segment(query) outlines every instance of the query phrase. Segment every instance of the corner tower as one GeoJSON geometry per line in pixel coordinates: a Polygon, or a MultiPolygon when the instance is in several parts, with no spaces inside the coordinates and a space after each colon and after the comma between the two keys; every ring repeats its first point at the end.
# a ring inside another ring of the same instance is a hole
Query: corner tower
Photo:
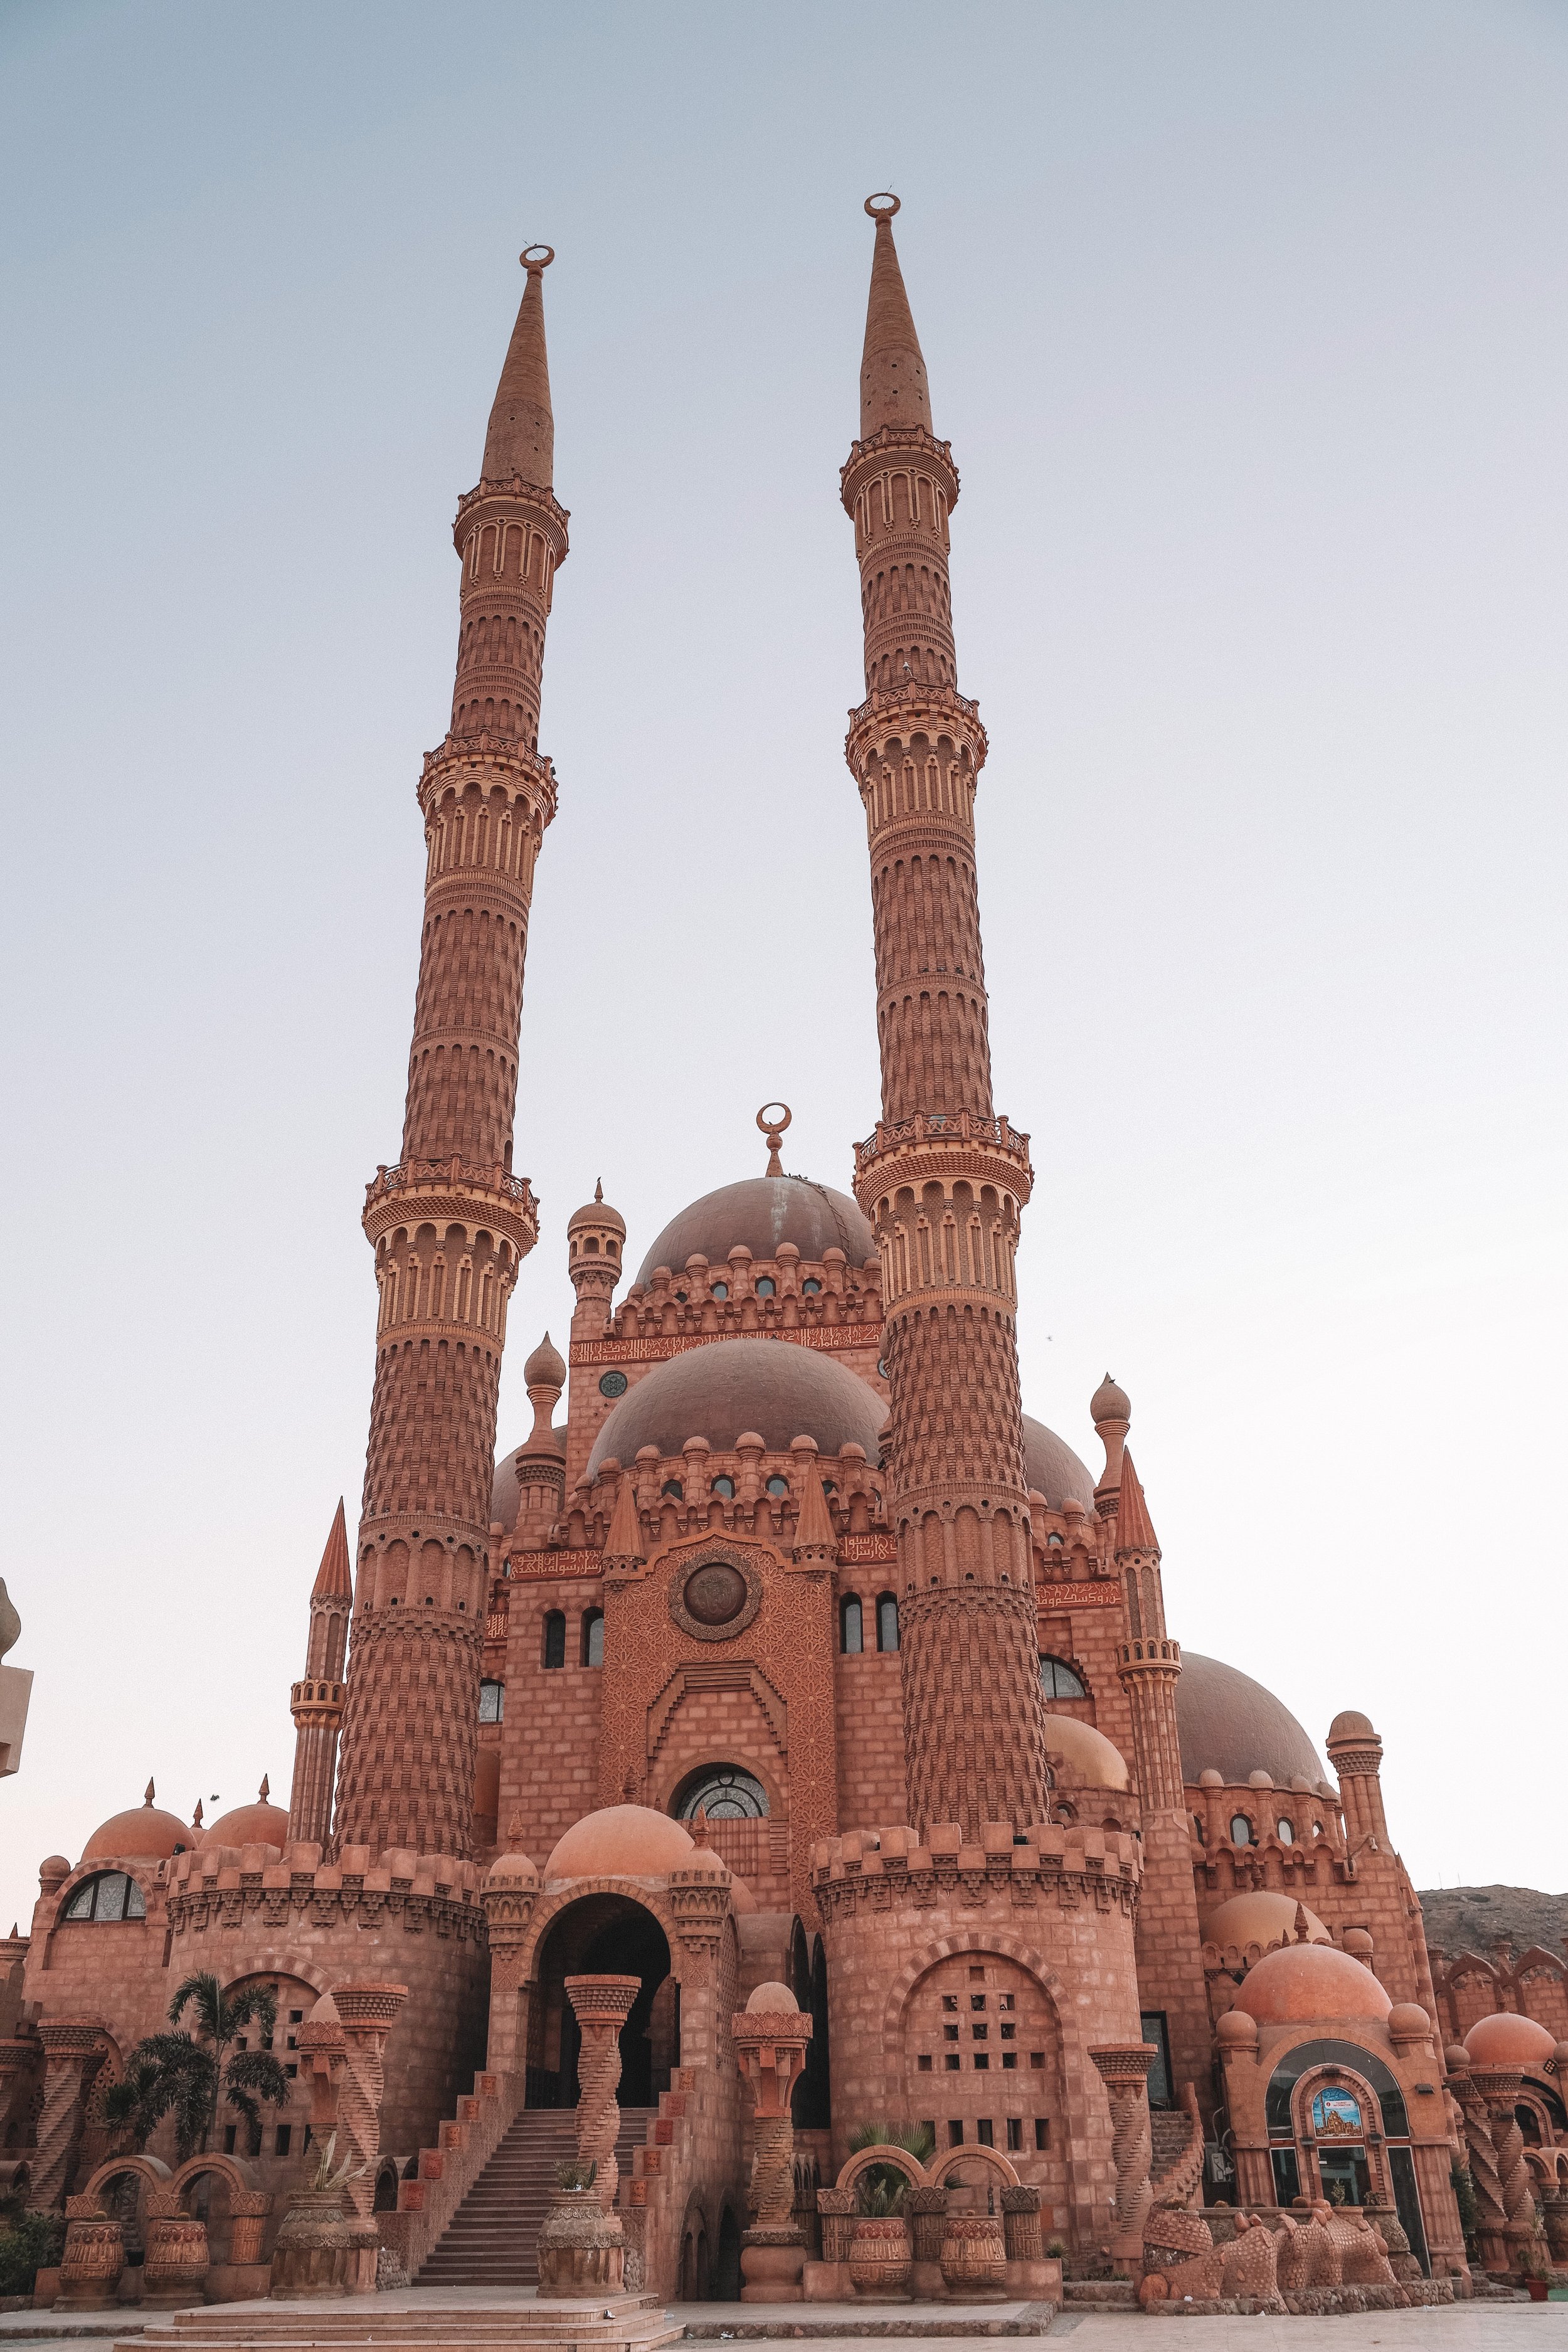
{"type": "Polygon", "coordinates": [[[567,515],[552,492],[553,434],[542,304],[542,272],[554,256],[541,246],[524,252],[525,289],[489,420],[480,483],[459,502],[453,535],[461,563],[459,636],[450,732],[426,759],[418,790],[427,855],[425,908],[402,1156],[368,1186],[363,1224],[374,1250],[380,1313],[334,1834],[338,1843],[465,1855],[470,1849],[497,1399],[508,1299],[536,1233],[536,1206],[527,1181],[511,1171],[524,958],[534,863],[556,803],[552,763],[537,750],[541,679],[554,573],[567,554],[567,515]]]}
{"type": "Polygon", "coordinates": [[[959,692],[948,569],[949,520],[960,487],[949,444],[933,436],[928,379],[892,237],[898,199],[883,194],[867,200],[876,232],[860,384],[860,432],[840,478],[860,567],[867,698],[853,715],[845,750],[866,810],[871,866],[883,1111],[873,1135],[857,1148],[856,1194],[881,1251],[889,1386],[888,1506],[898,1540],[910,1821],[923,1833],[934,1823],[1039,1822],[1047,1818],[1048,1786],[1016,1340],[1015,1251],[1032,1179],[1026,1139],[994,1111],[977,891],[973,805],[987,747],[976,704],[959,692]]]}

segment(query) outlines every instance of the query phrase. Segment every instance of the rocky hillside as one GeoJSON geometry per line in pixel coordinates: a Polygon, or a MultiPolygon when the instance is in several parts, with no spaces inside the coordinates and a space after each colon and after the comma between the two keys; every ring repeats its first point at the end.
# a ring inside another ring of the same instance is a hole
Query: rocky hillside
{"type": "Polygon", "coordinates": [[[1561,1956],[1568,1931],[1568,1894],[1551,1894],[1532,1889],[1496,1885],[1483,1887],[1462,1887],[1419,1891],[1427,1943],[1452,1957],[1467,1948],[1490,1959],[1495,1944],[1505,1938],[1518,1955],[1533,1945],[1561,1956]]]}

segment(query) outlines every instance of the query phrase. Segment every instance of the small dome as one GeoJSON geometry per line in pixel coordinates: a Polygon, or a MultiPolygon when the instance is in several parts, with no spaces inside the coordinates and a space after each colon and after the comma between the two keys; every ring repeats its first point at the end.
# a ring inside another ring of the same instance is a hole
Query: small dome
{"type": "Polygon", "coordinates": [[[520,1851],[501,1854],[490,1866],[487,1874],[488,1884],[538,1886],[539,1871],[529,1856],[520,1851]]]}
{"type": "Polygon", "coordinates": [[[1377,1740],[1378,1737],[1369,1718],[1358,1710],[1345,1710],[1337,1715],[1331,1726],[1328,1737],[1330,1743],[1356,1740],[1377,1740]]]}
{"type": "Polygon", "coordinates": [[[1277,1696],[1237,1668],[1188,1650],[1176,1687],[1176,1710],[1184,1778],[1189,1785],[1197,1784],[1205,1769],[1218,1769],[1225,1785],[1246,1786],[1254,1769],[1268,1769],[1276,1784],[1288,1784],[1293,1776],[1304,1777],[1316,1787],[1323,1779],[1323,1768],[1307,1733],[1277,1696]]]}
{"type": "Polygon", "coordinates": [[[1262,2024],[1289,2025],[1323,2021],[1385,2021],[1393,2006],[1382,1985],[1362,1964],[1330,1944],[1293,1944],[1267,1953],[1250,1969],[1238,1990],[1235,2005],[1262,2024]]]}
{"type": "Polygon", "coordinates": [[[288,1842],[289,1812],[261,1799],[230,1811],[203,1831],[196,1842],[202,1849],[219,1846],[242,1847],[248,1844],[262,1844],[281,1851],[288,1842]]]}
{"type": "Polygon", "coordinates": [[[197,1843],[197,1832],[170,1813],[155,1806],[150,1792],[142,1806],[114,1814],[96,1830],[82,1851],[81,1861],[115,1859],[162,1860],[197,1843]]]}
{"type": "Polygon", "coordinates": [[[319,2024],[341,2023],[340,2012],[334,1996],[329,1991],[322,1994],[312,2005],[308,2013],[309,2022],[319,2024]]]}
{"type": "Polygon", "coordinates": [[[1089,1409],[1091,1419],[1096,1424],[1112,1419],[1131,1420],[1131,1404],[1126,1393],[1108,1372],[1090,1401],[1089,1409]]]}
{"type": "Polygon", "coordinates": [[[544,1867],[545,1882],[593,1876],[655,1877],[687,1865],[696,1845],[685,1828],[672,1817],[641,1806],[622,1803],[588,1813],[568,1829],[558,1842],[544,1867]]]}
{"type": "Polygon", "coordinates": [[[1258,2024],[1245,2011],[1233,2008],[1219,2018],[1215,2030],[1216,2038],[1222,2046],[1237,2047],[1256,2047],[1258,2040],[1258,2024]]]}
{"type": "Polygon", "coordinates": [[[1092,1498],[1097,1482],[1093,1475],[1058,1434],[1026,1413],[1022,1418],[1026,1485],[1045,1496],[1049,1508],[1059,1512],[1068,1497],[1092,1498]]]}
{"type": "MultiPolygon", "coordinates": [[[[1260,1890],[1235,1895],[1220,1904],[1203,1922],[1203,1939],[1224,1949],[1233,1947],[1240,1952],[1254,1944],[1265,1951],[1284,1941],[1296,1942],[1297,1898],[1279,1893],[1260,1890]]],[[[1304,1906],[1309,1942],[1328,1944],[1331,1941],[1327,1927],[1315,1913],[1304,1906]]]]}
{"type": "Polygon", "coordinates": [[[591,1227],[600,1231],[607,1230],[624,1237],[626,1230],[625,1221],[619,1212],[603,1201],[602,1185],[596,1188],[595,1199],[576,1210],[568,1221],[567,1230],[568,1235],[580,1227],[591,1227]]]}
{"type": "Polygon", "coordinates": [[[542,1340],[525,1360],[523,1370],[525,1384],[561,1389],[565,1385],[568,1366],[552,1342],[547,1330],[542,1340]]]}
{"type": "Polygon", "coordinates": [[[781,1245],[793,1243],[805,1261],[821,1263],[828,1248],[841,1249],[851,1265],[858,1267],[877,1254],[873,1231],[854,1201],[833,1188],[795,1176],[762,1177],[733,1182],[697,1200],[668,1223],[647,1252],[636,1279],[646,1285],[661,1265],[679,1273],[693,1255],[702,1255],[712,1265],[723,1265],[732,1249],[744,1245],[755,1258],[774,1260],[781,1245]]]}
{"type": "Polygon", "coordinates": [[[1095,1727],[1074,1717],[1047,1711],[1046,1729],[1047,1754],[1054,1763],[1059,1757],[1071,1777],[1066,1784],[1127,1790],[1131,1782],[1127,1764],[1114,1744],[1095,1727]]]}
{"type": "Polygon", "coordinates": [[[1554,2056],[1555,2040],[1549,2031],[1530,2018],[1512,2012],[1497,2012],[1479,2020],[1466,2037],[1464,2047],[1468,2064],[1482,2067],[1540,2067],[1554,2056]]]}
{"type": "Polygon", "coordinates": [[[778,1981],[770,1981],[760,1985],[752,1992],[745,2004],[747,2012],[777,2014],[798,2011],[798,2002],[789,1988],[778,1981]]]}
{"type": "Polygon", "coordinates": [[[602,1424],[588,1459],[586,1475],[591,1480],[606,1457],[628,1464],[647,1444],[664,1457],[679,1456],[688,1439],[702,1435],[716,1451],[732,1450],[742,1432],[759,1433],[768,1449],[784,1453],[797,1435],[810,1435],[824,1454],[836,1454],[846,1442],[858,1442],[873,1465],[879,1460],[878,1433],[887,1416],[884,1402],[866,1382],[825,1354],[778,1339],[736,1339],[689,1349],[646,1374],[616,1404],[602,1424]]]}
{"type": "Polygon", "coordinates": [[[1434,2031],[1431,2019],[1426,2011],[1418,2004],[1408,2002],[1396,2003],[1391,2011],[1387,2021],[1391,2035],[1397,2041],[1407,2042],[1430,2038],[1434,2031]]]}
{"type": "Polygon", "coordinates": [[[52,1855],[45,1858],[39,1866],[40,1886],[47,1891],[52,1886],[57,1886],[70,1874],[71,1866],[67,1857],[60,1855],[52,1855]]]}

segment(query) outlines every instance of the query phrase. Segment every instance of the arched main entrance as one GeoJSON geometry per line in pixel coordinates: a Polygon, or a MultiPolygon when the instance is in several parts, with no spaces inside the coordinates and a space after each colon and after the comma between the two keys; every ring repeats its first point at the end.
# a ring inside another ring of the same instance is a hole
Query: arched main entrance
{"type": "Polygon", "coordinates": [[[525,2103],[531,2107],[574,2107],[577,2102],[580,2032],[563,1984],[567,1976],[611,1972],[639,1977],[641,1989],[621,2033],[622,2076],[617,2098],[626,2108],[653,2106],[679,2063],[679,1984],[671,1972],[668,1942],[656,1916],[634,1900],[619,1895],[595,1894],[567,1906],[548,1930],[538,1957],[534,1996],[530,2006],[525,2103]]]}

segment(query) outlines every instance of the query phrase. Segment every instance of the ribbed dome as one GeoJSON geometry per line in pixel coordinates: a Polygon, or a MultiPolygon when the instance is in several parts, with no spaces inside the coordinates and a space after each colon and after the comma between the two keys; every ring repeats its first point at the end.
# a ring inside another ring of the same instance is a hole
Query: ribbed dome
{"type": "Polygon", "coordinates": [[[679,1276],[690,1255],[702,1255],[714,1266],[722,1266],[732,1248],[744,1245],[757,1258],[773,1259],[781,1244],[793,1244],[805,1261],[820,1263],[827,1248],[839,1248],[857,1267],[877,1254],[872,1230],[852,1199],[833,1188],[794,1176],[763,1177],[733,1182],[697,1200],[668,1223],[647,1254],[636,1278],[646,1285],[658,1266],[666,1265],[679,1276]]]}
{"type": "Polygon", "coordinates": [[[1226,1785],[1245,1785],[1254,1770],[1267,1770],[1279,1788],[1286,1788],[1293,1777],[1304,1778],[1315,1786],[1325,1778],[1324,1769],[1306,1732],[1279,1699],[1255,1680],[1229,1665],[1187,1650],[1176,1687],[1176,1707],[1184,1780],[1194,1786],[1204,1769],[1216,1769],[1226,1785]]]}
{"type": "Polygon", "coordinates": [[[1029,1487],[1044,1495],[1051,1509],[1058,1511],[1069,1495],[1082,1504],[1086,1511],[1092,1510],[1096,1481],[1093,1475],[1061,1437],[1026,1413],[1022,1418],[1026,1480],[1029,1487]]]}
{"type": "Polygon", "coordinates": [[[886,1405],[869,1386],[834,1360],[797,1344],[775,1339],[738,1339],[695,1347],[650,1371],[616,1405],[602,1426],[589,1457],[586,1475],[592,1479],[603,1460],[612,1456],[629,1466],[641,1448],[652,1444],[662,1456],[679,1455],[687,1439],[701,1435],[717,1451],[731,1450],[743,1432],[755,1432],[770,1451],[784,1451],[797,1435],[812,1436],[824,1454],[837,1454],[845,1443],[858,1442],[874,1465],[879,1459],[878,1433],[886,1417],[886,1405]]]}

